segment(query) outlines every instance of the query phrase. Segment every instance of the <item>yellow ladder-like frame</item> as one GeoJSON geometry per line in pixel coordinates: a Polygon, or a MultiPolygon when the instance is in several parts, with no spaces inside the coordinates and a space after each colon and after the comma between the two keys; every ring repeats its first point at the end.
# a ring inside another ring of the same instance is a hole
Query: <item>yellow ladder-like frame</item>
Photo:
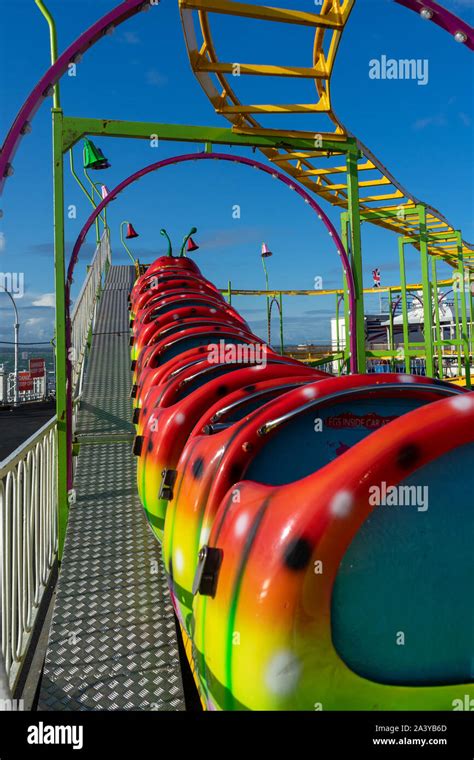
{"type": "MultiPolygon", "coordinates": [[[[347,137],[353,137],[334,112],[331,99],[331,78],[341,38],[356,0],[323,0],[319,13],[234,2],[230,0],[178,0],[189,59],[195,76],[217,112],[231,122],[234,131],[241,134],[289,136],[321,140],[341,141],[341,155],[343,161],[347,137]],[[210,16],[218,14],[267,22],[270,32],[272,23],[311,27],[315,30],[312,67],[226,62],[219,61],[211,30],[210,16]],[[259,104],[242,104],[229,81],[229,75],[234,75],[236,66],[240,76],[266,76],[313,80],[317,96],[314,103],[259,104]],[[257,119],[257,115],[292,114],[325,114],[334,124],[334,132],[265,129],[257,119]]],[[[413,244],[419,248],[420,227],[417,208],[422,202],[404,188],[363,143],[354,138],[361,155],[357,165],[360,193],[359,204],[360,212],[367,221],[413,239],[413,244]],[[383,211],[397,212],[383,217],[383,211]]],[[[336,167],[321,166],[321,159],[328,157],[328,150],[320,150],[318,145],[313,151],[296,151],[285,148],[259,148],[268,159],[322,199],[343,210],[348,208],[347,167],[344,163],[336,167]]],[[[426,225],[429,252],[442,258],[453,267],[457,266],[459,252],[454,238],[456,229],[435,209],[426,204],[426,225]]],[[[466,264],[474,258],[474,247],[463,241],[462,251],[466,264]]],[[[329,155],[338,155],[335,147],[329,155]]]]}

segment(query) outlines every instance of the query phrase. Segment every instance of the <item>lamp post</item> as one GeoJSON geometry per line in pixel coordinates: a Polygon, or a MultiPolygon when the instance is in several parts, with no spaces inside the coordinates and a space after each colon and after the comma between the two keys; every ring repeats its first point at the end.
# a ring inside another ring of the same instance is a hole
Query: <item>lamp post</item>
{"type": "Polygon", "coordinates": [[[131,223],[127,221],[123,221],[120,225],[120,238],[123,246],[135,266],[135,259],[132,254],[130,250],[125,242],[123,234],[123,229],[126,224],[127,228],[127,232],[125,236],[126,239],[133,239],[139,237],[139,235],[136,231],[131,223]]]}
{"type": "Polygon", "coordinates": [[[19,405],[18,376],[18,360],[19,338],[19,329],[20,327],[18,311],[15,301],[11,293],[7,289],[0,286],[0,289],[8,295],[13,305],[15,315],[14,328],[14,407],[19,405]]]}
{"type": "Polygon", "coordinates": [[[268,274],[266,266],[265,259],[273,255],[266,244],[264,243],[262,244],[261,255],[262,263],[265,275],[266,287],[267,294],[266,298],[267,312],[267,330],[268,344],[270,344],[271,334],[271,321],[270,300],[268,295],[269,285],[269,281],[268,274]]]}

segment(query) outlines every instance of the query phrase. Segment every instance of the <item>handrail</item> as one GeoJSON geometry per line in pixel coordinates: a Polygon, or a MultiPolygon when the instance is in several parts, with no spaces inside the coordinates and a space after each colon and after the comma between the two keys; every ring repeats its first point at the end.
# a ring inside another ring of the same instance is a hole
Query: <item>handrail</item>
{"type": "Polygon", "coordinates": [[[103,275],[111,261],[110,241],[108,231],[104,230],[81,289],[75,301],[71,316],[71,346],[73,353],[71,358],[72,370],[72,392],[77,392],[87,349],[89,334],[94,322],[96,309],[97,298],[101,290],[103,275]]]}
{"type": "Polygon", "coordinates": [[[56,415],[54,416],[27,439],[4,459],[0,461],[0,480],[3,478],[5,473],[21,461],[24,455],[25,448],[30,448],[34,444],[36,440],[55,426],[57,421],[56,415]]]}
{"type": "Polygon", "coordinates": [[[5,670],[11,692],[15,689],[32,635],[37,614],[56,559],[58,534],[57,525],[56,473],[57,467],[57,421],[55,416],[0,463],[0,563],[1,648],[5,670]]]}
{"type": "MultiPolygon", "coordinates": [[[[58,540],[58,520],[56,491],[57,475],[57,419],[55,415],[0,463],[0,622],[1,634],[0,677],[4,667],[8,690],[12,693],[18,681],[34,628],[35,620],[57,556],[58,540]]],[[[74,403],[80,399],[80,386],[90,334],[95,319],[97,300],[102,287],[104,273],[111,262],[111,253],[108,231],[104,231],[74,305],[71,316],[72,346],[75,352],[71,362],[74,403]]],[[[0,679],[0,692],[5,690],[0,679]]]]}

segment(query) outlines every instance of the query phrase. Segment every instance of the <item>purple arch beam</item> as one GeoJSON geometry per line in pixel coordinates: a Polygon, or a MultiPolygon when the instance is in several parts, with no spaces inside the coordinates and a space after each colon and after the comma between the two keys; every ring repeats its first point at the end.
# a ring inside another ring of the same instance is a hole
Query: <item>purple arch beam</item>
{"type": "Polygon", "coordinates": [[[462,34],[466,37],[464,45],[474,51],[474,31],[473,27],[450,11],[433,0],[394,0],[399,4],[420,14],[422,10],[426,10],[431,11],[432,15],[431,21],[449,33],[454,37],[458,33],[462,34]]]}
{"type": "MultiPolygon", "coordinates": [[[[222,153],[194,153],[176,156],[153,163],[135,172],[112,189],[91,214],[82,228],[76,240],[67,269],[66,287],[66,327],[67,357],[71,346],[70,295],[73,274],[81,248],[91,227],[104,208],[125,189],[143,177],[162,168],[191,161],[210,160],[221,160],[253,167],[279,180],[302,197],[323,223],[333,241],[341,260],[347,283],[349,296],[350,352],[350,371],[357,373],[356,313],[355,284],[348,256],[336,229],[324,211],[305,189],[295,183],[279,171],[254,159],[222,153]]],[[[71,362],[67,362],[67,399],[68,435],[71,436],[72,406],[71,362]]],[[[72,461],[68,466],[69,489],[72,487],[72,461]]]]}
{"type": "Polygon", "coordinates": [[[111,29],[119,25],[146,8],[151,8],[149,0],[126,0],[101,18],[82,34],[60,55],[55,63],[48,69],[31,92],[18,113],[7,135],[0,152],[0,195],[6,180],[12,169],[11,163],[22,136],[29,131],[31,121],[44,100],[49,94],[51,87],[56,84],[63,74],[67,71],[68,65],[90,48],[111,29]]]}
{"type": "Polygon", "coordinates": [[[353,275],[347,254],[340,238],[332,222],[324,211],[305,189],[297,184],[281,172],[254,159],[222,153],[194,153],[176,156],[153,163],[139,170],[124,180],[108,193],[107,197],[101,201],[89,217],[80,232],[74,246],[68,266],[66,284],[66,305],[69,310],[70,296],[70,290],[74,269],[77,262],[80,250],[91,227],[102,210],[118,195],[129,186],[148,174],[168,166],[174,165],[191,161],[210,160],[221,160],[246,165],[259,170],[279,180],[302,197],[322,221],[334,243],[342,264],[348,286],[350,313],[350,364],[351,372],[357,372],[356,318],[355,313],[355,287],[353,275]]]}

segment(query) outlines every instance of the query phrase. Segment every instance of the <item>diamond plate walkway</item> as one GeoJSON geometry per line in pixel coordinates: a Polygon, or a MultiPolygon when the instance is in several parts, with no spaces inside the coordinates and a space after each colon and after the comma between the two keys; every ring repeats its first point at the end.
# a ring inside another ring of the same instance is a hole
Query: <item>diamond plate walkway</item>
{"type": "Polygon", "coordinates": [[[131,451],[133,428],[131,423],[129,337],[127,299],[133,280],[133,267],[117,266],[110,269],[100,302],[76,433],[81,445],[75,476],[76,502],[71,507],[38,708],[43,710],[184,710],[184,700],[174,616],[162,565],[160,549],[145,520],[135,487],[135,463],[131,451]]]}

